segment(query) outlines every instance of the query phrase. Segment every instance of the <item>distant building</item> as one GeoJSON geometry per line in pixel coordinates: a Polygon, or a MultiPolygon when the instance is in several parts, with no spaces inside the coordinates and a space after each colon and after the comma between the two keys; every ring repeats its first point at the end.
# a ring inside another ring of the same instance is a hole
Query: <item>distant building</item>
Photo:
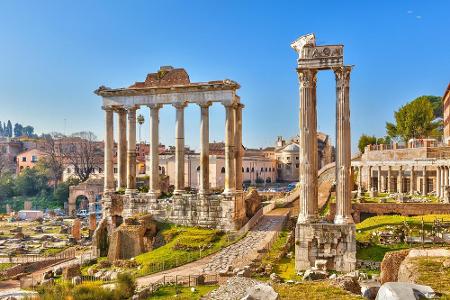
{"type": "Polygon", "coordinates": [[[0,159],[3,161],[1,162],[4,166],[2,172],[6,171],[12,173],[16,172],[17,165],[16,160],[17,162],[17,155],[22,152],[23,147],[21,142],[8,138],[0,138],[0,159]]]}
{"type": "Polygon", "coordinates": [[[40,150],[36,149],[32,149],[24,151],[18,154],[16,159],[17,163],[17,169],[16,173],[18,174],[24,170],[24,169],[28,169],[33,168],[35,167],[39,160],[40,160],[47,155],[46,154],[40,150]]]}
{"type": "MultiPolygon", "coordinates": [[[[293,138],[288,142],[285,141],[281,135],[277,139],[276,146],[273,151],[277,166],[277,177],[278,181],[299,181],[299,140],[298,136],[293,138]]],[[[320,132],[317,133],[318,151],[318,168],[319,170],[324,166],[330,163],[334,162],[334,147],[332,146],[328,135],[320,132]]],[[[268,157],[272,157],[271,148],[267,148],[265,152],[268,157]]]]}

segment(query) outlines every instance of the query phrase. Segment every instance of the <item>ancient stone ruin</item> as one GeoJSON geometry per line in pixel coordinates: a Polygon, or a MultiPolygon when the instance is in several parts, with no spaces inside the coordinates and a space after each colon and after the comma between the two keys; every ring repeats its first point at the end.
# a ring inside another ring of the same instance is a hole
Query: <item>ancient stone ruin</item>
{"type": "MultiPolygon", "coordinates": [[[[138,214],[151,214],[155,220],[171,222],[182,225],[207,227],[233,231],[239,229],[247,220],[242,184],[242,110],[244,106],[236,92],[240,87],[238,83],[228,79],[215,81],[191,83],[186,70],[162,66],[158,72],[149,74],[144,82],[138,82],[126,88],[111,89],[102,86],[94,92],[102,97],[105,114],[105,145],[104,188],[102,200],[103,212],[103,220],[94,235],[109,234],[126,219],[138,214]],[[171,105],[176,109],[175,155],[176,175],[174,196],[169,201],[160,198],[161,192],[159,162],[159,111],[163,105],[171,105]],[[223,105],[226,111],[225,130],[225,187],[223,194],[214,194],[210,192],[209,175],[209,107],[215,102],[223,105]],[[193,194],[185,192],[185,175],[184,108],[190,104],[197,104],[200,110],[200,185],[198,193],[193,194]],[[136,110],[147,105],[150,109],[150,144],[149,189],[148,193],[137,192],[136,180],[136,110]],[[116,185],[113,169],[114,126],[114,113],[118,114],[118,152],[117,156],[118,168],[118,180],[116,185]],[[125,195],[117,193],[117,189],[125,189],[125,195]]],[[[107,238],[96,236],[94,240],[108,242],[107,238]]]]}
{"type": "Polygon", "coordinates": [[[300,211],[296,231],[296,270],[300,271],[315,266],[316,261],[325,259],[327,269],[347,272],[355,269],[356,261],[356,237],[355,226],[351,214],[351,157],[350,124],[349,89],[351,66],[344,65],[343,58],[343,45],[333,45],[317,46],[314,34],[308,34],[299,38],[290,46],[299,54],[297,70],[300,86],[300,133],[299,174],[300,196],[300,211]],[[336,182],[336,211],[334,223],[327,223],[320,220],[318,214],[318,194],[317,131],[316,90],[317,73],[321,70],[333,70],[336,78],[336,182]]]}

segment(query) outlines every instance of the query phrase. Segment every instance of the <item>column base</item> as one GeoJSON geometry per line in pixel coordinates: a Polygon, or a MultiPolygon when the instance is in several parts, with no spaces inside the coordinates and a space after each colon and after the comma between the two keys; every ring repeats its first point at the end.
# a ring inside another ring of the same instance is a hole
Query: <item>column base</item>
{"type": "Polygon", "coordinates": [[[310,216],[299,215],[298,217],[297,224],[305,224],[316,223],[320,221],[319,217],[316,215],[308,215],[310,216]]]}
{"type": "Polygon", "coordinates": [[[339,225],[350,224],[354,224],[354,220],[353,220],[352,216],[344,216],[336,215],[334,220],[334,224],[339,225]]]}
{"type": "Polygon", "coordinates": [[[233,189],[229,189],[227,190],[223,190],[225,191],[221,194],[228,196],[234,195],[236,192],[237,191],[233,189]]]}
{"type": "Polygon", "coordinates": [[[146,194],[152,197],[156,197],[156,198],[160,196],[161,192],[158,190],[152,190],[154,191],[150,191],[146,194]]]}
{"type": "Polygon", "coordinates": [[[128,195],[132,195],[138,193],[138,190],[136,189],[128,189],[128,187],[125,191],[125,194],[128,195]]]}

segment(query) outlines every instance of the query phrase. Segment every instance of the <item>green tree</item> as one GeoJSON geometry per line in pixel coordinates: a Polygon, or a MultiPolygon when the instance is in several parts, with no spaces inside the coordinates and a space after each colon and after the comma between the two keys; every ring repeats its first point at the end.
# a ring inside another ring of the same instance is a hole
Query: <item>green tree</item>
{"type": "Polygon", "coordinates": [[[392,138],[397,139],[401,139],[405,142],[412,138],[425,138],[433,136],[438,137],[441,133],[439,128],[440,122],[436,120],[433,105],[427,97],[419,97],[403,106],[399,110],[394,113],[395,120],[395,124],[388,122],[386,124],[387,135],[392,138]]]}
{"type": "Polygon", "coordinates": [[[14,128],[14,137],[21,137],[23,134],[23,126],[21,124],[17,123],[15,123],[14,128]]]}
{"type": "Polygon", "coordinates": [[[24,133],[22,134],[28,137],[32,137],[35,136],[34,131],[34,127],[30,126],[24,126],[22,132],[24,133]]]}
{"type": "Polygon", "coordinates": [[[362,134],[358,142],[358,148],[361,154],[362,153],[363,153],[366,146],[369,145],[376,144],[377,140],[375,136],[371,136],[364,134],[362,134]]]}
{"type": "Polygon", "coordinates": [[[38,194],[44,190],[48,190],[48,181],[49,179],[47,175],[39,172],[37,168],[32,168],[28,169],[24,169],[17,177],[15,181],[15,190],[17,195],[28,196],[34,196],[38,194]]]}

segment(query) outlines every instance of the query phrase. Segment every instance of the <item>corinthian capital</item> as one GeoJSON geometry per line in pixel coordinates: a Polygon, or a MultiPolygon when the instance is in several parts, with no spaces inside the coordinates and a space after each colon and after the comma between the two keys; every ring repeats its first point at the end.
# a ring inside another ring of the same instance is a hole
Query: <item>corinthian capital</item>
{"type": "Polygon", "coordinates": [[[352,69],[352,66],[343,66],[339,67],[333,68],[334,73],[335,73],[336,83],[339,87],[340,86],[348,87],[350,82],[350,73],[352,69]]]}
{"type": "Polygon", "coordinates": [[[317,70],[315,69],[302,69],[298,68],[297,71],[300,84],[301,87],[306,87],[304,88],[312,87],[316,87],[317,77],[317,70]]]}

